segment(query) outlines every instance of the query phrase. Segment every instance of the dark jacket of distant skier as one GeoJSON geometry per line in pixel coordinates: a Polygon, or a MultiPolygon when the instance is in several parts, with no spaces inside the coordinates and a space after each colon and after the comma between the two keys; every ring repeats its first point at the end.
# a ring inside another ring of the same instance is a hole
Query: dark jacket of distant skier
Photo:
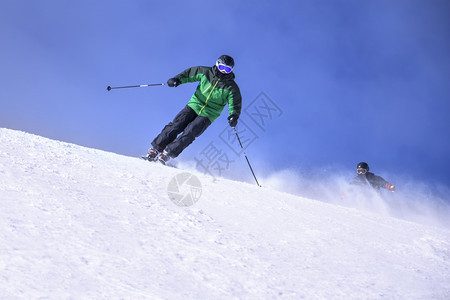
{"type": "Polygon", "coordinates": [[[242,99],[239,87],[235,81],[235,76],[233,72],[234,64],[233,58],[227,55],[222,55],[217,60],[215,66],[202,66],[192,67],[169,79],[167,83],[168,87],[176,87],[181,84],[192,82],[199,82],[196,90],[187,104],[175,117],[172,122],[168,123],[159,134],[152,142],[152,148],[148,150],[147,160],[158,160],[164,164],[171,158],[175,158],[190,144],[208,128],[220,115],[228,103],[228,121],[230,126],[234,128],[236,125],[241,112],[242,99]]]}
{"type": "Polygon", "coordinates": [[[381,187],[393,192],[395,191],[395,186],[390,183],[381,177],[376,175],[373,173],[369,172],[369,167],[367,163],[362,162],[357,165],[357,176],[353,178],[350,184],[359,186],[364,187],[369,186],[378,191],[379,191],[381,187]]]}

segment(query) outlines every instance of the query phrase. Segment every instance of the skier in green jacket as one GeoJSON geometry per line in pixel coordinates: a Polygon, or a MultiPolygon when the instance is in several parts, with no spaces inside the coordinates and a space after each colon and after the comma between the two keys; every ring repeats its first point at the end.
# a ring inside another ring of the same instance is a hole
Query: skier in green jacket
{"type": "Polygon", "coordinates": [[[234,64],[233,58],[227,55],[222,55],[217,60],[215,65],[211,67],[205,66],[199,66],[190,68],[171,78],[167,82],[168,87],[177,87],[178,85],[190,82],[199,82],[195,92],[187,104],[175,117],[172,122],[168,123],[159,134],[152,142],[146,158],[151,161],[157,160],[164,164],[171,158],[175,158],[189,145],[199,136],[203,133],[212,122],[219,117],[226,104],[228,104],[228,119],[230,127],[235,127],[241,112],[241,96],[239,88],[234,80],[235,76],[233,72],[234,64]]]}

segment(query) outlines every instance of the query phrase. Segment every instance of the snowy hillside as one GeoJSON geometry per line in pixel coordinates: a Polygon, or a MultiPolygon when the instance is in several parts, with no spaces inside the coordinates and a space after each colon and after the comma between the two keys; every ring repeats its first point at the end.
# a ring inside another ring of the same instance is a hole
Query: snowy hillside
{"type": "Polygon", "coordinates": [[[73,299],[294,299],[450,299],[450,232],[445,230],[312,200],[243,183],[220,179],[216,181],[192,171],[166,167],[134,158],[82,147],[8,129],[0,129],[0,299],[26,298],[73,299]],[[169,197],[170,187],[177,175],[187,171],[198,179],[202,186],[195,189],[180,183],[179,195],[196,195],[198,202],[191,206],[183,207],[175,205],[169,197]]]}

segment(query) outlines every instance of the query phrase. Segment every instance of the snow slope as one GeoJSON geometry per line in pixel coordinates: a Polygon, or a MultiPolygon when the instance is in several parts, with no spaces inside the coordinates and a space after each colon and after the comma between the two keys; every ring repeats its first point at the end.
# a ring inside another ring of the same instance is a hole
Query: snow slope
{"type": "MultiPolygon", "coordinates": [[[[188,207],[176,206],[168,197],[168,183],[183,170],[153,164],[138,159],[78,146],[8,129],[0,129],[0,298],[107,299],[279,299],[450,299],[450,232],[445,230],[312,200],[244,183],[221,179],[216,181],[192,171],[202,184],[202,192],[198,202],[188,207]]],[[[190,189],[183,187],[180,192],[188,193],[190,189]]]]}

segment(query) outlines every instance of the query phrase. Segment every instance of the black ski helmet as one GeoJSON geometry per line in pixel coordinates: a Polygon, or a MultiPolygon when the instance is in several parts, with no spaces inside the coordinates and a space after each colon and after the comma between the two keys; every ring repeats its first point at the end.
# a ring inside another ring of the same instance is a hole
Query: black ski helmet
{"type": "Polygon", "coordinates": [[[222,55],[217,59],[216,64],[222,64],[228,66],[232,68],[234,68],[235,62],[234,64],[234,60],[231,56],[227,55],[222,55]]]}
{"type": "Polygon", "coordinates": [[[365,172],[369,171],[369,167],[367,163],[365,162],[361,162],[357,165],[356,169],[363,169],[367,171],[365,172]]]}

